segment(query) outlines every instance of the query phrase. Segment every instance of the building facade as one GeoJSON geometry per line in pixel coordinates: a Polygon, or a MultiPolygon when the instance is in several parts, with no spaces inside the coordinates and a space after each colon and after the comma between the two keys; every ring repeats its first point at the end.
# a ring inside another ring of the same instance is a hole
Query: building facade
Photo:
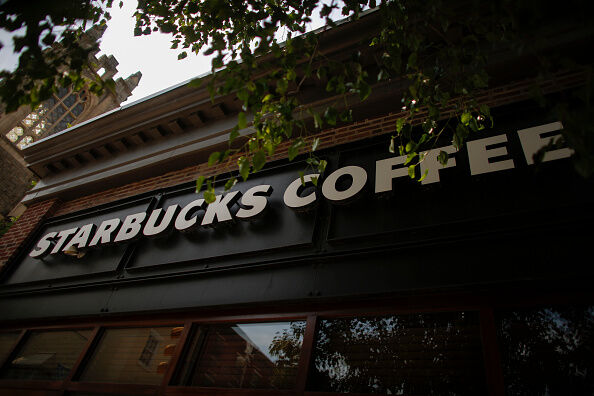
{"type": "MultiPolygon", "coordinates": [[[[509,80],[484,93],[480,101],[492,107],[497,124],[475,136],[458,152],[447,141],[428,154],[419,171],[428,175],[420,184],[409,179],[403,158],[388,152],[389,139],[401,114],[396,110],[397,84],[378,85],[367,102],[351,104],[355,120],[318,133],[320,154],[329,164],[317,187],[309,181],[315,172],[306,172],[303,185],[298,171],[306,169],[305,158],[287,161],[287,147],[280,148],[264,169],[225,193],[222,187],[235,170],[234,160],[210,168],[207,163],[210,152],[227,148],[227,133],[234,127],[241,104],[232,95],[211,101],[209,93],[183,84],[30,145],[22,150],[28,166],[42,178],[24,199],[29,208],[0,242],[1,283],[0,295],[0,395],[221,395],[454,394],[458,395],[589,394],[593,391],[594,271],[588,261],[594,186],[572,171],[571,150],[563,147],[548,151],[539,167],[532,156],[564,127],[531,101],[531,87],[536,83],[551,97],[584,84],[583,73],[561,73],[548,80],[509,80]],[[201,175],[217,175],[217,202],[208,206],[195,191],[195,179],[201,175]],[[451,154],[446,168],[436,160],[441,149],[451,154]]],[[[329,44],[340,39],[340,50],[357,43],[359,32],[375,21],[363,18],[356,24],[344,25],[325,33],[329,44]]],[[[323,87],[310,87],[313,99],[323,87]]]]}
{"type": "MultiPolygon", "coordinates": [[[[25,207],[16,207],[27,191],[37,179],[34,173],[28,170],[22,158],[21,150],[32,143],[64,130],[116,108],[129,97],[138,84],[142,75],[139,71],[125,79],[119,78],[115,80],[114,90],[106,89],[103,95],[97,96],[84,91],[76,92],[71,89],[62,88],[49,99],[32,111],[29,106],[24,106],[13,112],[0,115],[0,176],[3,182],[0,188],[0,215],[4,217],[20,215],[25,207]]],[[[98,77],[107,80],[113,78],[117,72],[118,62],[113,55],[96,57],[98,50],[89,55],[91,63],[97,66],[93,71],[87,71],[83,77],[93,80],[98,77]]],[[[81,38],[82,43],[89,46],[101,39],[106,26],[90,28],[81,38]]]]}

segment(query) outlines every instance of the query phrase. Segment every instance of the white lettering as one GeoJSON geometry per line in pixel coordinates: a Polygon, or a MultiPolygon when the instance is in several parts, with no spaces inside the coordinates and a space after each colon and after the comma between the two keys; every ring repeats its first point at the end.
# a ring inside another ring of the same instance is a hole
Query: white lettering
{"type": "Polygon", "coordinates": [[[125,218],[123,223],[117,235],[114,240],[114,242],[119,242],[132,239],[137,236],[140,232],[142,227],[142,222],[146,216],[146,212],[140,212],[135,214],[129,215],[125,218]]]}
{"type": "Polygon", "coordinates": [[[55,254],[59,252],[69,236],[75,233],[78,229],[78,227],[70,229],[60,231],[58,235],[59,238],[55,245],[53,251],[52,249],[51,254],[55,254]]]}
{"type": "Polygon", "coordinates": [[[220,195],[217,195],[215,201],[207,206],[205,215],[202,222],[202,226],[226,222],[233,220],[232,216],[229,209],[242,195],[239,191],[232,191],[224,196],[220,195]]]}
{"type": "Polygon", "coordinates": [[[346,166],[335,171],[326,178],[322,186],[322,194],[329,200],[335,202],[339,202],[353,197],[361,191],[365,185],[367,180],[367,173],[363,168],[356,166],[346,166]],[[345,191],[338,191],[336,188],[336,184],[339,178],[345,175],[350,175],[352,179],[351,185],[345,191]]]}
{"type": "Polygon", "coordinates": [[[88,224],[81,227],[78,231],[72,238],[68,244],[63,250],[64,251],[68,249],[68,247],[76,245],[78,249],[86,247],[86,245],[90,236],[93,232],[95,228],[96,228],[94,224],[88,224]]]}
{"type": "Polygon", "coordinates": [[[452,157],[449,158],[447,164],[444,166],[439,162],[438,157],[441,151],[452,154],[458,151],[453,145],[443,147],[427,151],[424,156],[420,164],[421,175],[427,174],[421,183],[422,184],[428,184],[438,182],[440,181],[439,171],[442,169],[449,168],[456,166],[456,159],[452,157]]]}
{"type": "Polygon", "coordinates": [[[467,142],[467,145],[471,175],[475,175],[480,174],[510,169],[514,168],[514,163],[512,159],[489,162],[489,158],[500,156],[508,155],[507,147],[501,147],[489,149],[486,146],[508,142],[507,141],[507,135],[498,135],[493,137],[467,142]]]}
{"type": "MultiPolygon", "coordinates": [[[[302,189],[302,187],[305,188],[302,183],[301,178],[298,178],[291,183],[286,189],[283,198],[285,205],[290,208],[295,209],[300,208],[304,208],[315,202],[316,198],[316,194],[314,190],[309,194],[303,197],[299,195],[302,189]]],[[[320,174],[309,174],[303,176],[303,181],[306,185],[312,182],[312,178],[318,178],[320,174]]]]}
{"type": "Polygon", "coordinates": [[[111,242],[111,235],[117,228],[120,223],[120,218],[114,218],[116,219],[111,219],[103,221],[97,230],[91,241],[88,246],[90,247],[98,244],[96,243],[106,244],[111,242]]]}
{"type": "Polygon", "coordinates": [[[155,225],[162,211],[162,208],[157,209],[153,210],[146,223],[143,230],[143,234],[146,236],[154,236],[159,234],[163,232],[169,228],[173,219],[179,210],[180,209],[179,205],[175,204],[168,207],[159,225],[155,225]]]}
{"type": "Polygon", "coordinates": [[[251,188],[242,196],[240,203],[240,208],[236,214],[236,217],[243,219],[247,219],[255,216],[264,211],[268,204],[267,198],[271,195],[273,188],[269,185],[259,185],[251,188]]]}
{"type": "MultiPolygon", "coordinates": [[[[540,135],[550,132],[559,131],[564,128],[560,122],[555,122],[535,127],[519,130],[518,133],[528,166],[534,164],[534,156],[541,148],[546,146],[557,137],[561,135],[560,133],[550,137],[544,138],[540,135]]],[[[561,148],[545,152],[543,162],[555,160],[570,157],[574,152],[569,148],[561,148]]]]}
{"type": "Polygon", "coordinates": [[[197,214],[188,219],[187,216],[191,211],[195,210],[197,211],[204,208],[205,203],[204,199],[199,199],[193,201],[188,204],[181,210],[176,219],[175,224],[175,228],[178,230],[183,231],[196,224],[197,220],[197,214]]]}
{"type": "Polygon", "coordinates": [[[49,249],[52,245],[52,241],[50,239],[56,236],[58,232],[50,232],[41,238],[38,242],[36,248],[29,253],[29,256],[33,258],[38,258],[40,259],[49,253],[49,249]]]}
{"type": "Polygon", "coordinates": [[[392,191],[392,180],[395,178],[408,176],[408,169],[405,167],[400,167],[394,168],[395,165],[403,165],[406,160],[406,156],[400,156],[376,161],[376,172],[375,193],[380,193],[390,191],[392,191]]]}

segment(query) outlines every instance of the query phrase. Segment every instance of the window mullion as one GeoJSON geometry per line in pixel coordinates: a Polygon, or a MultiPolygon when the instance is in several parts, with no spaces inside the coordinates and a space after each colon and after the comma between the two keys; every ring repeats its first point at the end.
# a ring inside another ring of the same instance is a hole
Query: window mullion
{"type": "Polygon", "coordinates": [[[311,363],[318,317],[314,314],[307,317],[306,326],[299,360],[299,364],[296,382],[296,390],[299,392],[304,392],[306,387],[307,377],[310,370],[310,365],[311,363]]]}
{"type": "Polygon", "coordinates": [[[12,348],[6,356],[6,358],[4,361],[0,361],[0,372],[2,372],[7,364],[13,359],[16,352],[22,345],[26,338],[27,334],[27,330],[25,329],[23,330],[22,330],[16,341],[13,345],[12,348]]]}
{"type": "Polygon", "coordinates": [[[68,376],[64,379],[62,387],[62,392],[63,394],[68,387],[76,377],[80,369],[83,364],[88,358],[92,352],[93,347],[96,343],[97,338],[98,339],[101,328],[98,326],[93,328],[93,330],[85,346],[81,352],[77,360],[73,366],[68,376]]]}
{"type": "Polygon", "coordinates": [[[191,321],[186,321],[184,324],[184,328],[180,337],[176,345],[174,352],[169,361],[169,364],[166,371],[158,394],[165,394],[165,390],[171,381],[180,360],[187,341],[191,332],[193,324],[191,321]]]}
{"type": "Polygon", "coordinates": [[[501,360],[497,340],[494,315],[492,308],[484,308],[480,310],[480,325],[484,359],[486,375],[486,379],[490,396],[503,396],[505,393],[504,389],[503,376],[501,365],[501,360]]]}

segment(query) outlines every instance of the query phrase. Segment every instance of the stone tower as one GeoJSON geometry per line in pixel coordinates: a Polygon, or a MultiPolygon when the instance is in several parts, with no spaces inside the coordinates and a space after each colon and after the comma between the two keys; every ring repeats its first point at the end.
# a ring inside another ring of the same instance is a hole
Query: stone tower
{"type": "MultiPolygon", "coordinates": [[[[140,70],[124,79],[115,79],[115,90],[106,89],[100,97],[84,90],[75,93],[72,89],[62,88],[33,111],[29,106],[23,106],[16,111],[8,114],[0,114],[0,219],[10,216],[18,216],[22,209],[17,205],[36,177],[25,165],[20,150],[25,146],[118,107],[129,97],[140,81],[142,75],[140,70]]],[[[99,77],[105,80],[115,77],[118,62],[113,55],[102,55],[97,58],[97,50],[90,55],[91,64],[97,65],[95,70],[86,72],[85,77],[92,79],[99,77]]],[[[94,26],[81,36],[82,45],[91,46],[101,38],[105,30],[106,26],[94,26]]]]}

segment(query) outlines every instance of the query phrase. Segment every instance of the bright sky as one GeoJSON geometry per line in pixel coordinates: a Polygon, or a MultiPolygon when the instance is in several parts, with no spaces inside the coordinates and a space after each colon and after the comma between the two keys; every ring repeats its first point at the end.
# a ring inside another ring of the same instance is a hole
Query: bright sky
{"type": "Polygon", "coordinates": [[[100,44],[101,51],[98,56],[104,53],[108,55],[114,55],[119,63],[117,77],[125,78],[139,70],[143,73],[140,83],[126,103],[132,102],[210,71],[210,58],[189,53],[187,58],[182,60],[176,59],[179,51],[170,49],[171,35],[154,32],[148,36],[134,37],[133,33],[135,22],[133,15],[136,8],[137,0],[126,0],[122,9],[118,7],[116,1],[111,11],[112,18],[109,22],[100,44]]]}
{"type": "MultiPolygon", "coordinates": [[[[115,1],[111,12],[112,18],[109,22],[100,44],[101,54],[114,55],[119,63],[116,79],[120,77],[125,78],[138,71],[142,71],[142,77],[139,84],[125,103],[130,103],[196,77],[210,71],[210,58],[188,52],[187,58],[178,61],[177,56],[180,51],[170,49],[171,35],[154,32],[148,36],[134,37],[133,33],[135,22],[133,15],[137,4],[137,0],[125,0],[123,8],[118,7],[119,2],[115,1]]],[[[5,32],[0,31],[0,41],[6,46],[0,52],[0,69],[13,70],[17,64],[17,58],[12,52],[9,35],[5,32]]],[[[324,25],[322,20],[315,18],[309,29],[314,29],[324,25]]],[[[340,13],[336,12],[336,19],[340,19],[340,13]]],[[[313,16],[318,16],[316,11],[313,16]]]]}
{"type": "MultiPolygon", "coordinates": [[[[125,103],[129,103],[188,80],[210,71],[210,58],[189,52],[187,58],[178,61],[177,56],[180,50],[171,50],[171,35],[154,32],[148,36],[134,37],[133,33],[135,22],[133,15],[137,4],[137,0],[126,0],[121,10],[115,1],[111,13],[112,17],[104,34],[100,45],[101,51],[99,55],[103,53],[114,55],[119,62],[117,77],[125,78],[139,70],[142,72],[142,79],[130,98],[125,103]]],[[[314,20],[308,30],[315,29],[323,25],[323,21],[317,17],[318,13],[314,11],[314,20]]],[[[332,15],[336,19],[340,19],[340,13],[335,11],[332,15]]]]}

